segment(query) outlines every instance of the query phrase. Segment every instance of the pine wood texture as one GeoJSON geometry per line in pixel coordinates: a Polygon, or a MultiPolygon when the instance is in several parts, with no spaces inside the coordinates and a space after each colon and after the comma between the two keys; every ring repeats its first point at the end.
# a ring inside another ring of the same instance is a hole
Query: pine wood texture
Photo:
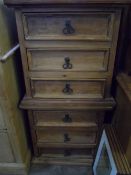
{"type": "Polygon", "coordinates": [[[48,81],[32,80],[31,82],[32,92],[32,96],[35,98],[66,98],[64,99],[71,98],[84,98],[89,99],[98,98],[102,98],[104,97],[105,81],[102,80],[98,81],[100,80],[80,81],[48,81]]]}
{"type": "Polygon", "coordinates": [[[99,122],[101,118],[101,113],[97,112],[89,111],[33,111],[34,121],[34,125],[35,123],[36,127],[54,127],[52,126],[61,127],[65,127],[65,126],[70,128],[77,127],[97,127],[97,125],[99,122]]]}
{"type": "MultiPolygon", "coordinates": [[[[31,131],[34,151],[35,156],[39,156],[37,160],[51,162],[51,155],[55,162],[64,162],[63,153],[58,154],[57,150],[54,159],[54,151],[59,149],[72,149],[76,156],[76,161],[74,157],[68,158],[73,160],[75,164],[82,163],[83,155],[79,154],[85,149],[87,151],[85,160],[91,164],[92,160],[98,140],[104,116],[104,112],[113,108],[115,104],[114,100],[111,96],[110,91],[113,72],[120,21],[121,13],[121,8],[112,7],[108,8],[101,7],[88,7],[56,6],[49,5],[48,7],[43,6],[39,6],[40,2],[43,4],[47,1],[32,1],[28,4],[35,2],[37,6],[23,6],[20,2],[22,9],[16,9],[16,19],[18,30],[24,74],[26,89],[26,94],[21,102],[20,107],[28,110],[31,131]],[[58,158],[62,155],[61,160],[58,158]],[[46,149],[50,148],[46,153],[46,149]],[[40,157],[43,155],[42,160],[40,157]]],[[[67,163],[66,158],[64,163],[67,163]]],[[[68,154],[70,152],[65,150],[68,154]]],[[[50,4],[52,1],[48,1],[50,4]]]]}
{"type": "Polygon", "coordinates": [[[53,14],[53,13],[48,14],[44,13],[37,13],[33,14],[27,13],[23,13],[23,17],[22,15],[24,26],[24,31],[25,39],[28,40],[111,40],[112,36],[112,26],[114,22],[114,15],[113,13],[99,12],[95,12],[91,11],[93,12],[80,13],[82,12],[77,12],[73,14],[69,12],[67,13],[69,14],[57,13],[53,14]],[[74,31],[70,34],[66,34],[66,26],[68,22],[71,26],[73,30],[74,31]]]}
{"type": "Polygon", "coordinates": [[[105,48],[99,50],[97,47],[96,51],[94,47],[94,49],[86,50],[88,49],[82,50],[59,50],[46,50],[42,49],[28,49],[27,54],[28,54],[28,58],[29,70],[32,71],[61,71],[65,72],[70,71],[76,71],[93,72],[108,71],[108,66],[109,50],[105,48]],[[69,66],[66,64],[69,63],[69,66]]]}
{"type": "Polygon", "coordinates": [[[48,130],[42,129],[37,129],[36,131],[38,141],[37,139],[37,141],[38,145],[39,143],[43,143],[43,147],[44,145],[44,143],[48,143],[48,144],[52,143],[61,144],[61,143],[66,144],[87,144],[87,145],[91,144],[95,144],[96,138],[96,132],[90,132],[90,129],[88,132],[85,128],[85,131],[81,131],[81,129],[77,130],[70,131],[70,129],[66,129],[64,128],[62,129],[55,129],[49,132],[48,130]]]}
{"type": "MultiPolygon", "coordinates": [[[[0,83],[1,81],[0,90],[0,174],[17,174],[26,175],[28,171],[30,162],[30,151],[28,147],[24,125],[23,116],[22,112],[18,108],[18,104],[20,96],[20,93],[18,83],[18,77],[16,69],[15,60],[19,61],[19,57],[15,57],[13,54],[8,61],[5,63],[0,62],[0,83]]],[[[3,55],[12,48],[17,41],[16,31],[15,18],[13,11],[5,7],[2,0],[0,0],[0,35],[0,53],[1,57],[3,55]]]]}
{"type": "Polygon", "coordinates": [[[46,110],[46,109],[53,110],[72,110],[82,110],[101,110],[99,111],[106,110],[110,110],[115,107],[116,104],[113,98],[97,99],[91,100],[93,99],[87,100],[89,99],[74,99],[76,100],[70,99],[65,99],[67,100],[61,99],[53,99],[55,100],[49,99],[33,99],[29,97],[25,96],[22,101],[20,105],[20,106],[22,109],[43,110],[41,109],[46,110]]]}

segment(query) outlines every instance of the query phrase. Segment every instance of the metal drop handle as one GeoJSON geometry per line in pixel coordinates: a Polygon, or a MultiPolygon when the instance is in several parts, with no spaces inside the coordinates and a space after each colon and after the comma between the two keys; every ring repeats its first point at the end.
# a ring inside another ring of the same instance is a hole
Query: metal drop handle
{"type": "Polygon", "coordinates": [[[70,20],[67,20],[65,23],[65,28],[63,30],[63,34],[67,35],[72,34],[76,33],[75,32],[75,29],[73,28],[70,20]]]}
{"type": "Polygon", "coordinates": [[[70,114],[65,114],[65,117],[63,118],[63,122],[67,123],[71,123],[72,122],[72,118],[68,115],[70,114]]]}
{"type": "Polygon", "coordinates": [[[67,57],[64,59],[65,61],[64,65],[63,63],[63,68],[66,69],[72,69],[73,65],[70,63],[70,59],[71,58],[67,57]]]}
{"type": "Polygon", "coordinates": [[[71,141],[71,140],[68,134],[66,132],[64,135],[64,141],[65,143],[71,141]]]}
{"type": "Polygon", "coordinates": [[[63,93],[67,94],[68,95],[72,94],[73,92],[73,88],[72,90],[69,83],[66,83],[65,86],[64,90],[63,88],[63,93]]]}

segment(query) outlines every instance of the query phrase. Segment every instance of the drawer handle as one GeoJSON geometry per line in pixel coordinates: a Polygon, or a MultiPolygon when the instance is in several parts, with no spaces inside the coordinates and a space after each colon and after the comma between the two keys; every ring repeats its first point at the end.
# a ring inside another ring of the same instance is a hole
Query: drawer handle
{"type": "Polygon", "coordinates": [[[71,151],[69,150],[65,150],[64,153],[64,157],[69,156],[71,156],[71,151]]]}
{"type": "Polygon", "coordinates": [[[63,117],[63,122],[67,123],[71,123],[72,122],[72,118],[68,115],[70,114],[66,114],[64,118],[63,117]]]}
{"type": "Polygon", "coordinates": [[[66,57],[65,60],[65,62],[63,66],[64,69],[72,69],[73,66],[72,65],[70,62],[70,58],[68,57],[66,57]]]}
{"type": "Polygon", "coordinates": [[[65,86],[64,90],[63,88],[63,93],[64,93],[69,95],[73,93],[73,88],[72,90],[69,83],[68,82],[65,86]]]}
{"type": "Polygon", "coordinates": [[[72,27],[71,22],[72,21],[68,20],[65,22],[65,29],[64,27],[63,32],[66,36],[67,35],[75,33],[75,29],[72,27]]]}
{"type": "Polygon", "coordinates": [[[70,139],[68,134],[66,134],[68,133],[64,134],[64,141],[65,143],[70,141],[72,139],[70,139]]]}

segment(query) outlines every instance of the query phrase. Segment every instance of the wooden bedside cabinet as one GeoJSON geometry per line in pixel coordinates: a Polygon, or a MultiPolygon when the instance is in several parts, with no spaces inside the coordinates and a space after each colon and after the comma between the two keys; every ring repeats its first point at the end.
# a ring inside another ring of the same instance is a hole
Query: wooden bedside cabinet
{"type": "Polygon", "coordinates": [[[97,5],[88,5],[65,3],[48,3],[48,1],[28,1],[25,5],[25,1],[11,1],[5,0],[6,4],[15,6],[18,31],[26,88],[26,95],[21,102],[20,107],[28,110],[31,131],[35,157],[39,160],[45,162],[83,164],[85,163],[91,165],[95,151],[104,117],[105,111],[110,110],[114,107],[115,103],[110,93],[116,50],[121,14],[121,8],[118,7],[97,5]]]}

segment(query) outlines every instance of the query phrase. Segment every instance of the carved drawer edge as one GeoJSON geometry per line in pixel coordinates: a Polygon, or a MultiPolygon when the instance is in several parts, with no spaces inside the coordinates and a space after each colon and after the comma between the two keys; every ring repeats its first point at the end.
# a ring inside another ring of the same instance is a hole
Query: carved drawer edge
{"type": "Polygon", "coordinates": [[[113,98],[97,99],[66,99],[68,100],[60,99],[34,99],[30,97],[25,96],[21,102],[19,106],[22,109],[27,109],[34,110],[32,109],[41,110],[45,110],[49,109],[54,110],[52,109],[65,110],[71,109],[76,110],[76,109],[79,110],[79,109],[86,110],[94,110],[92,109],[99,110],[112,110],[115,106],[116,104],[114,99],[113,98]]]}

